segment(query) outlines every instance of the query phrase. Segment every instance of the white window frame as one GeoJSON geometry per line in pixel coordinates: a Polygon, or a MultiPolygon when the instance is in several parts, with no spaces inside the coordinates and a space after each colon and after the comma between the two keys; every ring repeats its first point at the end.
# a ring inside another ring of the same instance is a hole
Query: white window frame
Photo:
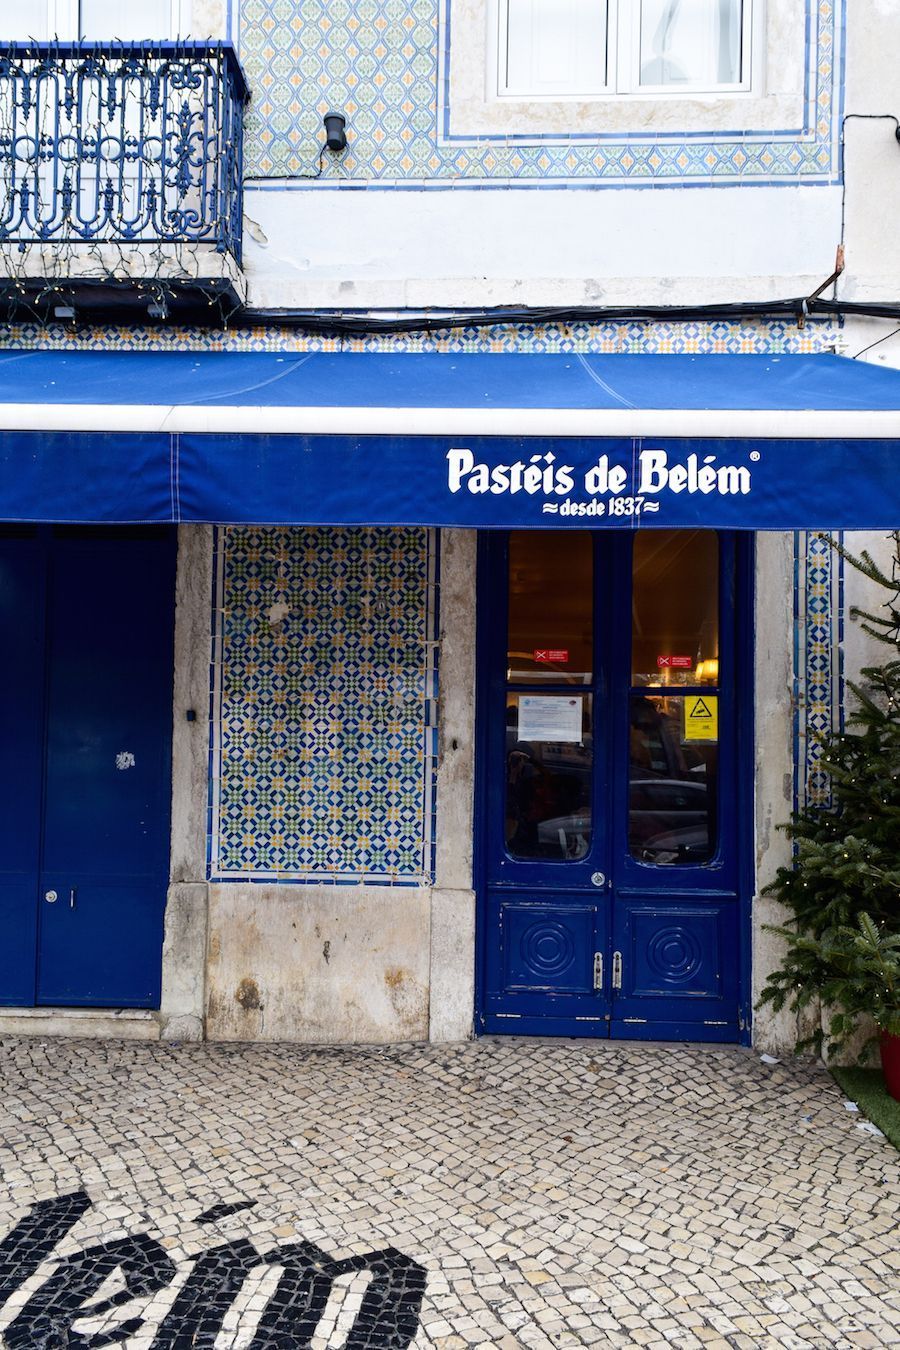
{"type": "Polygon", "coordinates": [[[673,100],[687,98],[725,98],[751,95],[759,91],[763,76],[761,54],[765,49],[765,0],[743,0],[741,48],[742,79],[738,82],[725,84],[684,83],[657,85],[640,84],[640,44],[641,0],[607,0],[607,39],[606,84],[601,90],[587,91],[574,88],[564,93],[537,93],[524,87],[511,87],[506,79],[507,31],[509,0],[490,0],[488,48],[488,98],[557,104],[568,102],[587,103],[609,99],[634,99],[673,100]]]}
{"type": "Polygon", "coordinates": [[[638,93],[607,92],[593,96],[561,95],[546,97],[498,95],[498,0],[441,0],[452,26],[452,38],[446,49],[449,78],[442,107],[448,134],[453,138],[516,138],[524,142],[553,137],[561,144],[575,136],[658,136],[662,134],[695,135],[778,132],[803,125],[808,113],[807,73],[810,60],[805,5],[799,0],[754,0],[750,90],[729,93],[695,93],[671,85],[662,93],[645,89],[638,93]]]}
{"type": "MultiPolygon", "coordinates": [[[[51,39],[58,38],[65,41],[77,40],[79,36],[79,0],[43,0],[47,19],[47,31],[51,39]]],[[[170,0],[171,12],[170,34],[172,38],[188,36],[190,32],[192,16],[193,0],[170,0]]],[[[2,23],[0,20],[0,42],[3,42],[2,23]]],[[[123,3],[134,3],[134,0],[123,0],[123,3]]],[[[85,40],[90,41],[90,35],[85,35],[85,40]]]]}

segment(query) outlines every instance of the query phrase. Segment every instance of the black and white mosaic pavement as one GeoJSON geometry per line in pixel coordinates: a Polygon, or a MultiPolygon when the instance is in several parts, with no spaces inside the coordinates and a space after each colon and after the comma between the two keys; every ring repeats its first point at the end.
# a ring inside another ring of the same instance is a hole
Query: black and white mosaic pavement
{"type": "Polygon", "coordinates": [[[318,1049],[284,1046],[182,1046],[22,1039],[1,1041],[3,1088],[0,1111],[0,1328],[7,1350],[94,1350],[119,1345],[138,1350],[397,1350],[407,1347],[550,1347],[590,1345],[668,1347],[875,1347],[900,1346],[900,1157],[884,1140],[863,1132],[824,1069],[796,1062],[767,1066],[741,1049],[494,1040],[456,1047],[318,1049]]]}

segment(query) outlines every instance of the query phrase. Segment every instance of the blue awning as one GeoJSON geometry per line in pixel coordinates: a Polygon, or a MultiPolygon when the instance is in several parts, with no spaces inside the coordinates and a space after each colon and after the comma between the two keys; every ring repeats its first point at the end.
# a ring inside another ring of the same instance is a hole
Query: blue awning
{"type": "Polygon", "coordinates": [[[900,372],[833,356],[630,356],[337,353],[290,354],[28,351],[0,356],[0,518],[7,521],[417,524],[480,527],[562,526],[768,528],[891,528],[900,523],[900,372]]]}

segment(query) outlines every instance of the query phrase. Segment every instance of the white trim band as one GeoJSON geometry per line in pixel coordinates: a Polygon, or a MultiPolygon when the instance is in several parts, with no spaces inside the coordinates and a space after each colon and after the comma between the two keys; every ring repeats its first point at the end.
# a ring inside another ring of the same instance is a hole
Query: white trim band
{"type": "Polygon", "coordinates": [[[900,439],[900,410],[583,409],[355,407],[349,406],[313,407],[8,403],[0,405],[0,430],[30,432],[162,433],[357,436],[473,436],[665,438],[813,439],[900,439]]]}

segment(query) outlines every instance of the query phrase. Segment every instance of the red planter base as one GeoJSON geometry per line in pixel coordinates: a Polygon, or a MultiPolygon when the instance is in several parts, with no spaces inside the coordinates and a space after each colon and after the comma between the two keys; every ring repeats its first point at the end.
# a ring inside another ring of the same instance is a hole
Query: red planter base
{"type": "Polygon", "coordinates": [[[900,1101],[900,1036],[882,1032],[880,1038],[880,1047],[882,1067],[886,1086],[889,1095],[896,1100],[900,1101]]]}

